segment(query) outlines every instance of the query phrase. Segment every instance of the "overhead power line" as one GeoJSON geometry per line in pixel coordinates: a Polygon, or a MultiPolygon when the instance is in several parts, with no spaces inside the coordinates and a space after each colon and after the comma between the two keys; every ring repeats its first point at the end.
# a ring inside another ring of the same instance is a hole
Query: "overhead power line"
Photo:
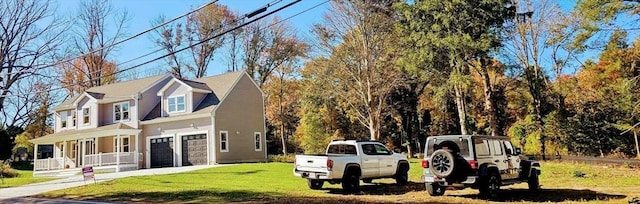
{"type": "Polygon", "coordinates": [[[84,57],[90,55],[108,48],[110,48],[120,44],[138,37],[159,28],[179,19],[198,11],[207,6],[214,4],[220,0],[214,0],[201,6],[195,9],[169,20],[162,23],[146,30],[113,43],[93,50],[91,50],[87,53],[64,59],[60,61],[53,63],[31,68],[22,70],[15,72],[4,73],[7,74],[13,74],[33,72],[42,69],[55,66],[61,64],[70,62],[76,59],[84,57]]]}
{"type": "MultiPolygon", "coordinates": [[[[296,0],[272,11],[248,21],[241,24],[216,35],[200,41],[199,42],[180,49],[166,54],[161,56],[136,65],[127,68],[119,70],[111,74],[105,75],[98,78],[104,78],[113,76],[117,74],[131,70],[161,59],[186,50],[190,48],[201,44],[213,39],[221,37],[223,35],[243,27],[247,25],[267,17],[273,14],[289,7],[301,1],[302,0],[296,0]]],[[[283,0],[276,0],[250,13],[252,17],[260,13],[265,12],[267,7],[270,7],[282,1],[283,0]]],[[[274,23],[268,26],[273,26],[291,18],[301,14],[319,6],[329,1],[327,0],[310,8],[279,21],[274,23]]],[[[36,93],[48,91],[54,91],[89,82],[89,80],[80,82],[63,86],[40,91],[36,91],[36,93]]],[[[118,66],[145,57],[163,50],[164,49],[159,49],[143,55],[126,61],[117,65],[118,66]]],[[[242,18],[237,19],[231,23],[232,25],[237,23],[245,18],[250,18],[248,14],[244,14],[242,18]]],[[[13,94],[5,95],[5,97],[13,96],[13,94]]],[[[223,25],[217,29],[224,27],[223,25]]]]}

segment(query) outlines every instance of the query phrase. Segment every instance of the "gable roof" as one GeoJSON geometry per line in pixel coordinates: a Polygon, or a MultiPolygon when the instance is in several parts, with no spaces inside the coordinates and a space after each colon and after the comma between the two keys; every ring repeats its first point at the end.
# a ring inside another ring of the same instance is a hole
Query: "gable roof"
{"type": "Polygon", "coordinates": [[[73,102],[86,94],[94,98],[99,100],[99,103],[110,103],[124,100],[129,99],[135,94],[150,86],[154,83],[166,77],[172,76],[168,74],[163,74],[139,79],[121,82],[95,87],[90,88],[86,90],[83,94],[79,94],[66,100],[54,108],[53,110],[57,111],[62,110],[66,110],[74,108],[73,102]]]}
{"type": "Polygon", "coordinates": [[[170,88],[173,84],[177,83],[179,84],[187,87],[189,91],[191,91],[201,93],[211,93],[212,90],[204,83],[185,79],[182,79],[174,77],[159,90],[157,94],[158,96],[162,96],[166,90],[170,88]]]}
{"type": "MultiPolygon", "coordinates": [[[[211,113],[219,104],[223,99],[230,91],[238,80],[244,75],[245,71],[239,71],[235,72],[230,72],[218,75],[191,80],[187,80],[181,79],[183,82],[188,84],[194,88],[196,88],[195,86],[199,86],[198,88],[205,88],[213,92],[207,94],[204,98],[200,104],[194,105],[196,107],[192,113],[192,114],[207,113],[211,113]]],[[[143,121],[153,120],[161,117],[160,111],[161,111],[160,103],[159,101],[148,115],[144,117],[143,121]]],[[[181,117],[179,116],[173,116],[176,117],[181,117]]]]}

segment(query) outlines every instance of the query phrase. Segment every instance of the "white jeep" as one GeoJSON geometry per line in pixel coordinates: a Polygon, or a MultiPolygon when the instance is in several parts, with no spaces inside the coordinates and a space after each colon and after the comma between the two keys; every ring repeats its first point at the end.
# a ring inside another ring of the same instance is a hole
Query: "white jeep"
{"type": "Polygon", "coordinates": [[[447,187],[451,187],[460,189],[468,187],[479,189],[481,194],[494,198],[499,197],[500,186],[509,185],[524,182],[528,183],[530,191],[539,191],[540,164],[535,161],[525,159],[520,156],[520,148],[514,148],[508,137],[496,136],[455,135],[427,137],[422,165],[424,169],[423,177],[428,193],[432,196],[439,196],[443,195],[447,187]]]}

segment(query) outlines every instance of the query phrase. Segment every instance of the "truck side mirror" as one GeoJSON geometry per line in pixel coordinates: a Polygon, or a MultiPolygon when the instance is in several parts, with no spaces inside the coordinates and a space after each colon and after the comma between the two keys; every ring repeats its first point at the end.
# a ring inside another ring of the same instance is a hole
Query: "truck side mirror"
{"type": "Polygon", "coordinates": [[[515,148],[515,155],[520,155],[521,153],[521,149],[519,148],[515,148]]]}
{"type": "Polygon", "coordinates": [[[395,148],[394,151],[396,153],[401,153],[401,149],[399,148],[395,148]]]}
{"type": "Polygon", "coordinates": [[[513,155],[512,149],[506,149],[506,154],[509,155],[513,155]]]}

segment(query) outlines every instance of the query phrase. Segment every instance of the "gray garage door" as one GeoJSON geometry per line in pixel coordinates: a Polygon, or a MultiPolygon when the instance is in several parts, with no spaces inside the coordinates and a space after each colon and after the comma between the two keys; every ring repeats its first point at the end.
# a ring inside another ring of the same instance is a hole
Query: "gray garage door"
{"type": "Polygon", "coordinates": [[[200,134],[196,135],[190,135],[182,137],[182,166],[201,165],[207,164],[207,139],[206,134],[200,134]]]}
{"type": "Polygon", "coordinates": [[[174,152],[173,148],[174,144],[173,137],[166,137],[160,138],[150,139],[151,156],[150,154],[151,159],[150,164],[152,168],[161,167],[173,167],[173,156],[174,152]]]}

